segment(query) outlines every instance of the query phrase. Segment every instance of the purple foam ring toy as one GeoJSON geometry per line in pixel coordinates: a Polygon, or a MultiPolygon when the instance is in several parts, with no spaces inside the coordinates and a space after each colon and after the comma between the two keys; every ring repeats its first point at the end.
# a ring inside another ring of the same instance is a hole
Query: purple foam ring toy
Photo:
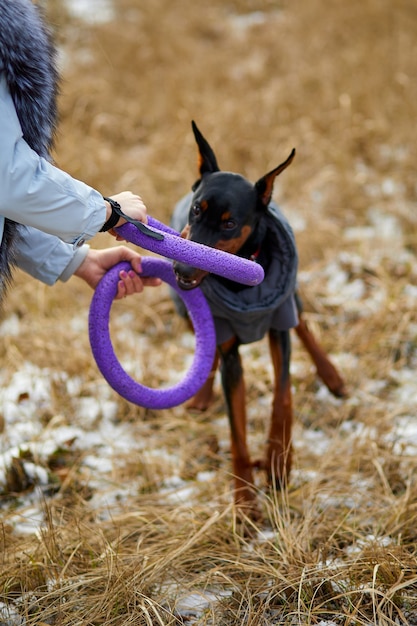
{"type": "Polygon", "coordinates": [[[159,240],[146,234],[128,222],[116,230],[128,241],[148,250],[166,257],[221,276],[242,284],[253,286],[261,283],[264,277],[264,272],[262,267],[253,261],[182,238],[179,233],[149,216],[148,221],[149,231],[158,233],[163,230],[163,239],[159,240]]]}
{"type": "Polygon", "coordinates": [[[154,389],[144,386],[132,379],[119,363],[112,346],[109,329],[110,311],[117,289],[120,270],[130,271],[131,267],[129,263],[123,262],[116,265],[105,274],[97,286],[91,303],[89,317],[89,334],[93,355],[102,374],[113,389],[130,402],[147,408],[164,409],[179,405],[193,396],[205,382],[212,368],[216,347],[216,340],[213,319],[208,304],[202,291],[198,288],[191,291],[183,291],[177,285],[170,261],[145,256],[142,260],[142,276],[158,277],[175,289],[183,300],[194,328],[195,336],[195,353],[191,366],[181,382],[171,387],[154,389]]]}
{"type": "MultiPolygon", "coordinates": [[[[130,402],[147,408],[162,409],[179,405],[193,396],[205,382],[211,370],[216,348],[216,340],[213,320],[209,306],[202,291],[198,288],[190,291],[182,291],[177,285],[171,263],[165,260],[146,257],[142,259],[143,275],[158,277],[175,289],[184,302],[194,328],[195,336],[195,352],[192,364],[182,381],[173,387],[161,389],[151,389],[133,380],[121,366],[113,350],[109,329],[110,310],[117,291],[119,272],[123,269],[129,272],[130,264],[120,263],[107,272],[96,288],[90,307],[89,320],[90,343],[94,357],[101,372],[113,389],[130,402]]],[[[141,247],[161,255],[250,286],[258,285],[264,278],[263,268],[255,262],[181,238],[179,233],[152,217],[148,217],[148,225],[128,223],[116,229],[124,239],[141,247]]]]}

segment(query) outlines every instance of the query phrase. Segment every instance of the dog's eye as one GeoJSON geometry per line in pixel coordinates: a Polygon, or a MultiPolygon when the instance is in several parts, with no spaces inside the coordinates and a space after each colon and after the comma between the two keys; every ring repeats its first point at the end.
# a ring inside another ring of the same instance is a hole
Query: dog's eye
{"type": "Polygon", "coordinates": [[[227,220],[222,221],[221,226],[222,230],[232,230],[236,227],[236,223],[235,221],[231,219],[227,219],[227,220]]]}
{"type": "Polygon", "coordinates": [[[191,208],[191,213],[194,217],[198,217],[201,215],[202,211],[202,210],[199,204],[197,203],[195,203],[191,208]]]}

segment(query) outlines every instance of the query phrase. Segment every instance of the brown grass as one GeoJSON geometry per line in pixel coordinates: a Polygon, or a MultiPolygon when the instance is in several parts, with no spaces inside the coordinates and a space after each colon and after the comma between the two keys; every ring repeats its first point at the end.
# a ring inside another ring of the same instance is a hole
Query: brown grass
{"type": "MultiPolygon", "coordinates": [[[[344,370],[352,397],[342,404],[320,394],[308,359],[294,340],[295,433],[296,461],[292,482],[285,493],[265,492],[261,476],[258,487],[266,521],[249,537],[240,532],[231,502],[228,432],[221,396],[208,415],[190,416],[183,407],[157,413],[132,406],[102,385],[87,340],[87,317],[91,291],[75,279],[50,289],[20,274],[6,305],[5,316],[18,315],[22,333],[0,344],[6,376],[19,369],[25,361],[80,377],[80,398],[94,390],[117,402],[119,423],[130,422],[134,436],[147,443],[142,454],[121,459],[111,478],[114,484],[137,486],[139,494],[127,497],[109,511],[96,510],[89,499],[98,490],[75,448],[63,461],[65,479],[54,496],[45,494],[46,526],[38,536],[17,536],[12,529],[13,502],[3,503],[0,602],[18,602],[27,624],[143,625],[192,623],[228,625],[319,624],[322,619],[345,625],[417,624],[416,493],[415,458],[400,453],[388,436],[397,417],[417,414],[412,399],[398,401],[396,372],[416,364],[416,314],[403,288],[416,284],[416,153],[417,85],[415,79],[417,8],[413,0],[326,1],[214,0],[210,3],[118,0],[116,21],[89,26],[70,17],[59,0],[49,0],[48,10],[66,53],[60,108],[62,117],[56,151],[58,165],[107,194],[127,188],[141,193],[153,215],[167,223],[174,202],[191,187],[196,175],[196,153],[189,122],[194,118],[216,151],[220,165],[255,180],[284,159],[294,145],[298,151],[295,162],[277,183],[275,196],[297,231],[301,270],[300,280],[310,323],[344,370]],[[358,235],[351,229],[377,223],[380,215],[394,215],[404,234],[398,240],[358,235]],[[160,491],[175,469],[194,489],[191,503],[177,502],[160,491]],[[328,289],[329,280],[344,268],[350,284],[361,279],[367,292],[357,300],[328,289]],[[219,595],[192,619],[180,602],[188,593],[219,595]],[[262,10],[268,18],[251,24],[247,16],[262,10]],[[209,482],[198,480],[199,472],[216,471],[209,482]],[[327,448],[320,453],[317,437],[326,436],[327,448]],[[373,306],[383,292],[381,305],[373,306]]],[[[190,349],[171,339],[186,330],[176,317],[165,288],[114,305],[115,344],[124,358],[143,363],[146,384],[164,384],[172,371],[180,371],[190,349]]],[[[254,457],[262,451],[271,381],[264,345],[246,349],[251,443],[254,457]]],[[[54,406],[44,418],[73,422],[73,406],[64,385],[54,382],[54,406]]],[[[92,243],[99,248],[114,242],[103,234],[92,243]]]]}

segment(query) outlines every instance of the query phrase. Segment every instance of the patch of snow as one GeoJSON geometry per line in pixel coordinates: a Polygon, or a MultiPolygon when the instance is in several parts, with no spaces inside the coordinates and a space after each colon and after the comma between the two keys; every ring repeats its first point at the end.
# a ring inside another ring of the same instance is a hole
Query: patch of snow
{"type": "Polygon", "coordinates": [[[176,611],[183,615],[189,613],[194,614],[203,612],[213,604],[220,601],[224,597],[228,597],[232,594],[231,590],[227,592],[219,590],[215,591],[201,590],[196,591],[177,597],[175,607],[176,611]]]}
{"type": "Polygon", "coordinates": [[[263,24],[267,22],[270,16],[269,14],[262,11],[254,11],[249,13],[243,14],[234,14],[229,17],[229,23],[236,34],[241,35],[245,35],[248,29],[252,28],[254,26],[263,24]]]}
{"type": "Polygon", "coordinates": [[[0,601],[0,626],[23,626],[27,621],[20,615],[18,610],[11,604],[6,604],[0,601]]]}
{"type": "Polygon", "coordinates": [[[0,325],[0,333],[2,337],[13,336],[18,336],[20,332],[20,322],[19,318],[16,314],[12,314],[12,315],[5,319],[0,325]]]}
{"type": "Polygon", "coordinates": [[[417,417],[410,414],[395,418],[392,430],[386,437],[386,441],[394,443],[393,452],[403,457],[407,456],[412,457],[417,457],[417,417]]]}
{"type": "Polygon", "coordinates": [[[82,20],[87,23],[103,23],[112,21],[115,17],[115,12],[113,0],[65,0],[65,3],[68,10],[73,16],[82,20]]]}
{"type": "Polygon", "coordinates": [[[25,508],[21,511],[8,517],[8,523],[12,526],[17,534],[28,535],[37,534],[44,523],[44,514],[40,505],[34,505],[29,508],[25,508]]]}
{"type": "Polygon", "coordinates": [[[49,477],[47,471],[42,467],[34,463],[25,461],[23,464],[23,466],[26,476],[31,479],[35,483],[41,485],[47,485],[49,477]]]}

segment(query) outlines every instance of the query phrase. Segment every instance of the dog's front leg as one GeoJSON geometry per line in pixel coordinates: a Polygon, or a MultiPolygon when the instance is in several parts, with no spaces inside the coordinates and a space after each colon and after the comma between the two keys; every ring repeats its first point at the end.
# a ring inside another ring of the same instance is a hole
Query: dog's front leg
{"type": "Polygon", "coordinates": [[[271,329],[269,333],[269,341],[271,357],[274,370],[275,384],[270,429],[265,467],[270,481],[278,488],[282,487],[287,481],[291,467],[291,436],[293,415],[292,410],[292,401],[290,375],[290,358],[291,354],[290,335],[289,331],[276,331],[271,329]]]}
{"type": "Polygon", "coordinates": [[[252,516],[256,516],[256,509],[252,467],[248,450],[246,435],[246,411],[245,388],[241,358],[239,352],[239,341],[234,338],[219,347],[221,359],[221,373],[223,389],[227,406],[231,432],[231,448],[233,469],[235,485],[235,502],[240,508],[244,508],[245,512],[252,516]]]}

